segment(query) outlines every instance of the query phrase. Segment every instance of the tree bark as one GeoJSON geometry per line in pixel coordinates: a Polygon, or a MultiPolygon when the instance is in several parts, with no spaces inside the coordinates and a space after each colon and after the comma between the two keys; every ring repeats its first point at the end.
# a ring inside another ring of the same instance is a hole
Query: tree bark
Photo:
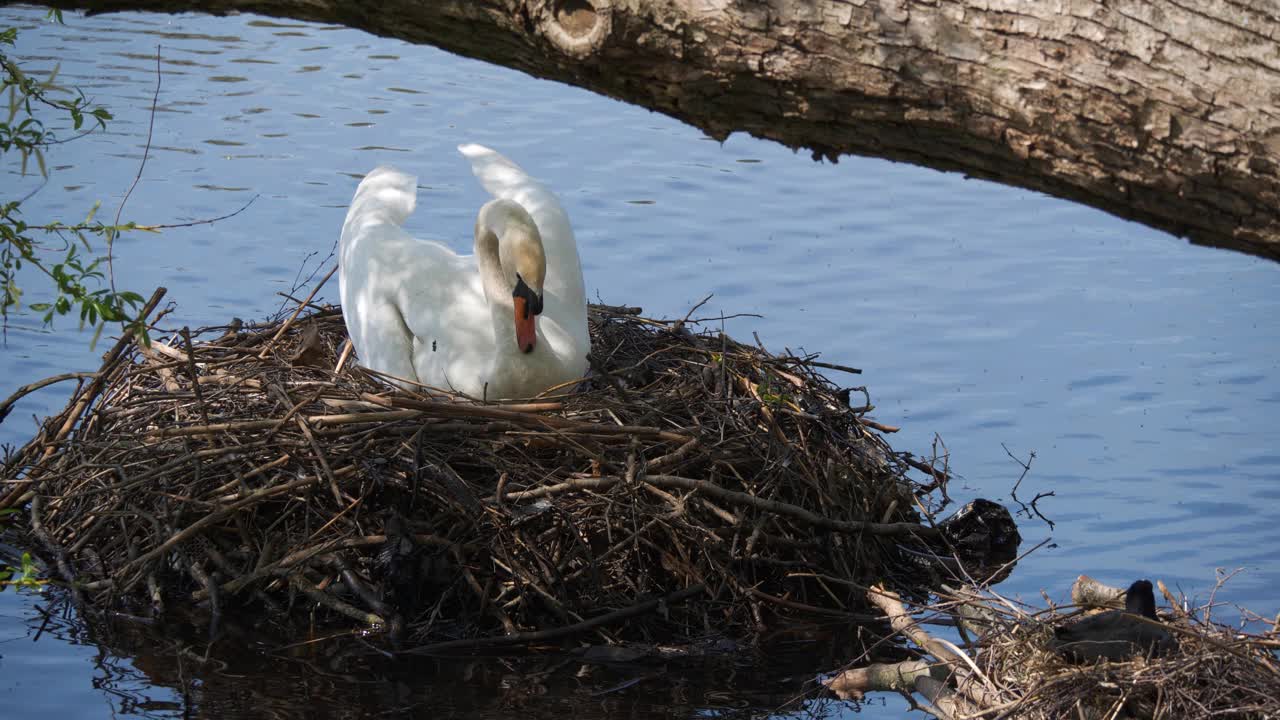
{"type": "Polygon", "coordinates": [[[585,88],[676,117],[719,139],[741,130],[834,160],[843,153],[869,155],[961,172],[1074,200],[1204,243],[1280,259],[1280,5],[1268,0],[609,0],[228,0],[54,0],[56,7],[104,10],[247,12],[341,24],[444,49],[585,88]]]}

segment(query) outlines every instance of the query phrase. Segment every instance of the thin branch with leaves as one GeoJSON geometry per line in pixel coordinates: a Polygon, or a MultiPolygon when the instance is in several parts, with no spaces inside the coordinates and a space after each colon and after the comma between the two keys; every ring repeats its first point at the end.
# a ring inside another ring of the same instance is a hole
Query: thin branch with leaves
{"type": "MultiPolygon", "coordinates": [[[[240,214],[257,196],[238,209],[216,218],[171,224],[142,224],[121,221],[122,211],[142,175],[149,156],[161,83],[160,48],[156,50],[156,75],[146,147],[133,182],[109,224],[95,219],[101,204],[95,204],[80,222],[28,222],[23,216],[23,205],[45,185],[40,186],[21,199],[0,201],[0,313],[7,339],[9,315],[26,310],[41,314],[43,324],[51,327],[56,317],[78,312],[80,328],[94,327],[93,344],[97,341],[107,323],[123,323],[125,332],[136,334],[143,343],[148,343],[146,328],[137,321],[145,299],[136,292],[116,289],[113,249],[116,240],[126,232],[157,232],[166,229],[208,224],[240,214]],[[51,286],[52,299],[25,304],[18,277],[25,267],[43,277],[42,290],[51,286]],[[106,256],[96,256],[95,247],[105,246],[106,256]]],[[[9,92],[9,115],[0,126],[0,158],[13,151],[20,157],[20,174],[25,175],[32,157],[47,183],[48,174],[43,150],[62,141],[39,115],[53,111],[58,118],[70,119],[71,128],[82,135],[104,129],[112,116],[106,109],[95,105],[78,89],[67,89],[56,84],[57,65],[44,80],[38,80],[2,51],[5,45],[14,46],[18,30],[12,28],[0,31],[0,70],[4,71],[1,89],[9,92]]],[[[53,9],[48,16],[55,22],[62,23],[61,13],[53,9]]]]}
{"type": "MultiPolygon", "coordinates": [[[[108,246],[122,232],[141,229],[133,223],[107,225],[94,219],[99,206],[95,205],[79,223],[52,222],[30,224],[23,216],[22,207],[40,188],[20,199],[0,202],[0,312],[6,339],[10,314],[24,310],[23,289],[18,279],[23,268],[33,269],[53,286],[51,300],[26,304],[26,308],[42,315],[42,323],[52,326],[55,316],[68,315],[78,310],[80,327],[95,327],[94,343],[107,322],[132,323],[144,299],[137,293],[102,287],[104,258],[95,256],[93,238],[103,238],[108,246]]],[[[42,80],[23,70],[3,49],[16,44],[17,28],[0,29],[0,93],[8,92],[8,114],[0,125],[0,158],[16,152],[20,163],[19,174],[26,175],[32,158],[44,179],[49,178],[44,149],[64,141],[48,123],[69,119],[74,138],[105,129],[112,116],[105,108],[96,105],[78,89],[57,85],[58,65],[42,80]]],[[[52,9],[48,18],[61,24],[62,13],[52,9]]]]}

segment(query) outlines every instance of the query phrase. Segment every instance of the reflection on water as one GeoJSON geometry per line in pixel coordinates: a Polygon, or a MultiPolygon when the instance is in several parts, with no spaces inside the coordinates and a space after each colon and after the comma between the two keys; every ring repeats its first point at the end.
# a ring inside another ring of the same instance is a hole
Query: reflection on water
{"type": "MultiPolygon", "coordinates": [[[[1051,534],[1055,544],[1020,565],[1004,591],[1064,599],[1073,576],[1084,571],[1118,586],[1151,575],[1204,599],[1218,567],[1248,569],[1228,585],[1226,596],[1265,615],[1277,613],[1280,570],[1272,549],[1280,544],[1279,361],[1280,265],[1203,248],[1051,198],[882,161],[850,158],[833,167],[742,136],[719,145],[662,116],[509,71],[345,29],[257,19],[143,15],[68,18],[68,27],[45,27],[40,10],[3,8],[0,25],[23,25],[16,52],[31,72],[52,69],[117,114],[108,131],[68,143],[50,152],[51,179],[26,208],[28,220],[82,217],[99,199],[111,216],[132,181],[145,148],[158,45],[163,76],[148,166],[123,215],[143,223],[179,223],[223,215],[258,197],[246,212],[215,224],[125,238],[117,245],[119,282],[143,292],[163,283],[178,304],[174,324],[215,324],[272,313],[306,261],[313,266],[332,248],[357,178],[381,161],[418,173],[423,186],[411,231],[466,247],[475,210],[485,198],[453,148],[462,141],[492,144],[559,191],[577,229],[588,286],[600,299],[674,316],[714,292],[706,311],[765,315],[726,321],[728,332],[746,338],[755,330],[770,347],[806,348],[866,372],[839,382],[869,385],[879,420],[904,428],[891,440],[898,449],[929,453],[938,432],[960,477],[952,495],[1003,498],[1021,470],[1006,454],[1036,455],[1024,492],[1055,491],[1039,505],[1058,527],[1026,521],[1023,534],[1031,544],[1051,534]]],[[[62,716],[102,716],[90,648],[63,641],[27,642],[37,602],[0,593],[0,694],[29,696],[62,716]]],[[[63,321],[55,334],[21,317],[11,322],[0,365],[11,387],[57,372],[96,367],[87,337],[63,321]]],[[[22,442],[66,390],[57,387],[21,403],[0,430],[3,442],[22,442]]],[[[282,696],[296,701],[318,691],[307,670],[273,669],[282,696]]],[[[23,196],[41,183],[4,166],[4,197],[23,196]]],[[[432,683],[408,676],[408,695],[427,703],[432,683]]],[[[625,696],[661,706],[640,684],[625,696]]],[[[172,698],[140,677],[144,695],[172,698]]],[[[369,700],[389,712],[400,700],[369,700]]]]}
{"type": "Polygon", "coordinates": [[[52,711],[54,717],[103,717],[104,703],[115,715],[146,718],[205,717],[217,718],[308,717],[481,717],[491,720],[535,718],[662,718],[713,714],[721,718],[835,717],[855,709],[882,713],[889,706],[882,697],[853,707],[815,696],[815,677],[844,661],[852,651],[843,641],[832,641],[832,630],[815,627],[803,637],[773,640],[756,652],[716,652],[713,643],[700,659],[631,658],[545,650],[532,656],[484,657],[388,658],[357,637],[305,637],[295,643],[274,640],[275,628],[228,625],[214,645],[178,620],[162,625],[124,615],[111,622],[84,622],[60,601],[40,604],[40,613],[26,623],[28,632],[45,634],[42,644],[21,646],[3,661],[22,670],[41,663],[51,643],[63,641],[93,682],[65,696],[28,691],[21,679],[7,688],[6,710],[22,718],[52,711]]]}

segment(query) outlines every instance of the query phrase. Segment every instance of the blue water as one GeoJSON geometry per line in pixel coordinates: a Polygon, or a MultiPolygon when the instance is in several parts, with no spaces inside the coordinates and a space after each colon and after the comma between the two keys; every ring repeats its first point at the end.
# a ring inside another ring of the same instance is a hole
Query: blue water
{"type": "MultiPolygon", "coordinates": [[[[122,215],[142,223],[183,223],[249,208],[218,223],[129,236],[117,245],[117,282],[143,293],[164,284],[177,307],[169,324],[223,324],[233,316],[251,320],[276,310],[306,261],[308,274],[331,249],[358,176],[386,161],[418,174],[423,188],[411,230],[467,248],[475,210],[486,198],[453,146],[463,141],[491,144],[559,192],[578,234],[589,293],[608,303],[640,305],[651,315],[681,315],[709,293],[714,297],[698,314],[759,313],[725,322],[731,335],[814,352],[866,372],[840,381],[870,387],[878,421],[903,428],[890,439],[895,448],[928,455],[940,437],[955,473],[954,497],[1005,499],[1022,469],[1005,453],[1035,458],[1019,496],[1054,491],[1038,506],[1058,526],[1024,520],[1025,547],[1051,537],[1002,587],[1007,594],[1063,599],[1081,571],[1119,586],[1146,575],[1203,601],[1214,586],[1216,569],[1242,570],[1217,597],[1269,617],[1280,611],[1280,501],[1280,265],[1183,241],[1066,201],[920,168],[858,157],[823,165],[778,146],[737,135],[720,144],[667,117],[520,73],[351,30],[239,17],[128,15],[68,19],[65,27],[48,26],[37,9],[2,8],[0,26],[22,26],[15,54],[33,74],[61,64],[60,81],[78,86],[117,115],[107,130],[50,150],[50,180],[24,208],[29,219],[79,219],[98,201],[112,218],[143,157],[160,45],[162,80],[148,164],[122,215]]],[[[55,629],[33,644],[39,597],[0,592],[0,698],[19,698],[21,717],[42,709],[69,718],[141,713],[102,686],[103,651],[55,629]]],[[[50,333],[29,316],[12,319],[0,364],[7,386],[98,365],[87,335],[64,320],[50,333]]],[[[0,428],[0,442],[22,443],[35,427],[30,420],[62,406],[65,387],[26,399],[0,428]]],[[[0,169],[5,199],[25,194],[41,184],[6,156],[0,169]]],[[[905,709],[892,698],[863,712],[893,718],[905,709]]],[[[172,691],[140,682],[142,691],[173,700],[172,691]]]]}

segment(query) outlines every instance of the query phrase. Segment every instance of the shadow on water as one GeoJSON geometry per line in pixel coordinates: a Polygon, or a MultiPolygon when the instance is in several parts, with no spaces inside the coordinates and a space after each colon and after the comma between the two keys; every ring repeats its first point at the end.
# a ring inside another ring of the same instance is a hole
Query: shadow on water
{"type": "MultiPolygon", "coordinates": [[[[841,666],[880,635],[872,628],[851,633],[835,626],[812,626],[775,636],[756,649],[741,649],[723,641],[711,641],[682,658],[667,659],[628,650],[593,648],[586,653],[554,651],[502,656],[393,657],[361,637],[316,632],[311,640],[277,643],[270,628],[227,623],[211,646],[202,627],[174,616],[158,620],[117,614],[109,619],[79,614],[66,594],[54,589],[46,594],[27,623],[33,641],[63,641],[93,648],[94,687],[118,715],[146,718],[210,717],[225,718],[470,717],[501,718],[832,717],[863,711],[863,704],[825,700],[814,683],[819,674],[841,666]]],[[[867,704],[883,705],[883,697],[867,704]]],[[[894,654],[880,659],[903,659],[894,654]]]]}

